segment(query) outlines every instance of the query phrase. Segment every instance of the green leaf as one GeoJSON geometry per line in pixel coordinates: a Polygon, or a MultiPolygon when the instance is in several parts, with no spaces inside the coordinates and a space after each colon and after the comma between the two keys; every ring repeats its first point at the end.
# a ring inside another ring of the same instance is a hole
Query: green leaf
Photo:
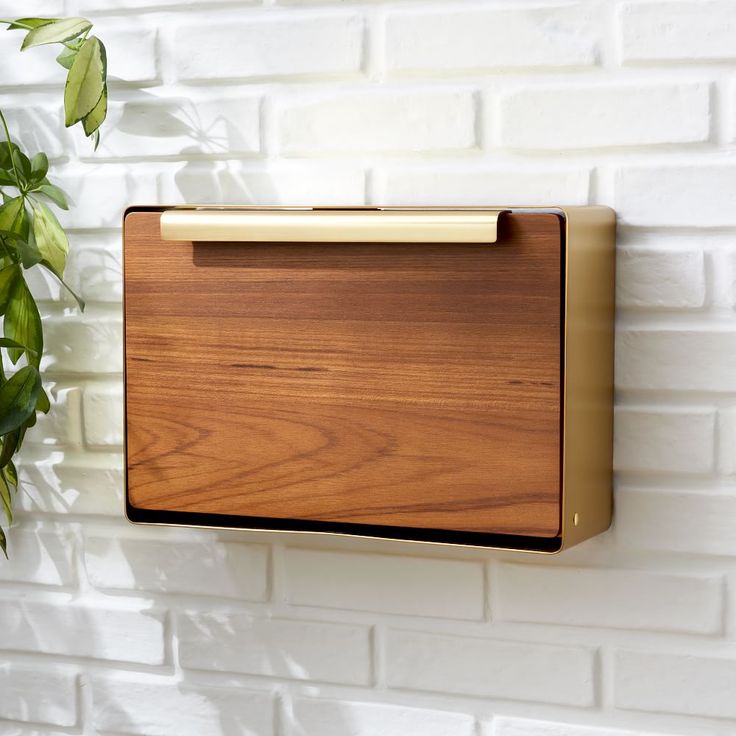
{"type": "Polygon", "coordinates": [[[84,132],[88,137],[97,131],[104,121],[107,113],[107,88],[105,84],[100,99],[94,109],[86,116],[82,120],[84,132]]]}
{"type": "Polygon", "coordinates": [[[12,21],[4,20],[0,22],[5,22],[10,24],[7,30],[22,29],[30,30],[41,26],[56,22],[61,19],[55,18],[23,18],[12,21]]]}
{"type": "Polygon", "coordinates": [[[32,183],[36,182],[40,184],[46,176],[48,172],[49,164],[47,155],[42,152],[38,152],[31,160],[31,174],[30,178],[32,183]]]}
{"type": "Polygon", "coordinates": [[[18,483],[18,479],[17,470],[13,462],[10,460],[4,468],[6,479],[9,483],[17,489],[18,483]]]}
{"type": "MultiPolygon", "coordinates": [[[[43,348],[43,336],[41,319],[35,302],[21,273],[15,282],[6,311],[4,319],[4,335],[29,348],[34,352],[28,356],[30,364],[39,366],[43,348]]],[[[13,364],[17,363],[24,351],[12,347],[8,352],[13,364]]]]}
{"type": "Polygon", "coordinates": [[[86,32],[92,27],[92,23],[85,18],[77,17],[70,17],[56,20],[34,27],[26,36],[20,49],[24,50],[28,48],[51,43],[62,42],[70,40],[86,32]]]}
{"type": "Polygon", "coordinates": [[[69,286],[67,282],[52,269],[49,266],[44,260],[40,263],[47,268],[59,281],[75,300],[81,311],[84,312],[86,304],[83,298],[79,295],[69,286]]]}
{"type": "Polygon", "coordinates": [[[20,271],[19,267],[15,264],[4,267],[0,272],[0,315],[4,314],[14,287],[16,279],[20,271]]]}
{"type": "Polygon", "coordinates": [[[43,256],[39,251],[36,243],[36,239],[31,229],[26,240],[19,240],[17,244],[17,249],[19,253],[21,260],[24,269],[30,269],[35,265],[43,261],[43,256]]]}
{"type": "Polygon", "coordinates": [[[106,56],[104,47],[97,37],[92,36],[85,41],[76,57],[68,74],[64,95],[65,125],[69,127],[81,120],[93,111],[101,97],[105,86],[106,66],[106,56]]]}
{"type": "Polygon", "coordinates": [[[16,186],[17,182],[12,172],[4,169],[0,169],[0,186],[16,186]]]}
{"type": "Polygon", "coordinates": [[[23,198],[19,196],[11,199],[2,205],[0,205],[0,231],[8,231],[6,232],[22,235],[24,227],[23,222],[25,215],[25,211],[23,198]]]}
{"type": "Polygon", "coordinates": [[[10,492],[10,488],[3,474],[2,470],[0,470],[0,499],[4,508],[9,526],[13,521],[12,504],[12,498],[10,492]]]}
{"type": "Polygon", "coordinates": [[[8,559],[7,548],[7,540],[4,531],[0,527],[0,548],[3,552],[7,560],[8,559]]]}
{"type": "Polygon", "coordinates": [[[69,246],[67,237],[56,217],[46,204],[39,202],[33,205],[33,231],[38,251],[51,270],[61,279],[63,277],[69,246]]]}
{"type": "Polygon", "coordinates": [[[28,365],[22,368],[0,387],[0,434],[6,434],[18,429],[31,418],[34,413],[39,392],[41,388],[41,379],[38,370],[33,366],[28,365]]]}
{"type": "Polygon", "coordinates": [[[42,387],[39,395],[36,407],[37,411],[40,411],[45,414],[49,412],[51,407],[50,400],[46,392],[42,387]]]}
{"type": "Polygon", "coordinates": [[[42,183],[34,190],[44,195],[60,208],[66,210],[70,209],[65,193],[58,186],[48,183],[42,183]]]}
{"type": "Polygon", "coordinates": [[[15,341],[1,336],[0,341],[0,347],[9,348],[17,348],[25,351],[34,352],[30,348],[15,341]]]}
{"type": "Polygon", "coordinates": [[[77,54],[77,49],[72,49],[65,46],[56,58],[57,63],[66,69],[69,70],[73,64],[75,58],[77,54]]]}
{"type": "MultiPolygon", "coordinates": [[[[8,433],[3,437],[2,448],[0,452],[0,468],[12,466],[11,458],[19,446],[21,434],[21,430],[19,429],[8,433]]],[[[15,481],[12,483],[17,486],[17,474],[13,465],[13,476],[15,476],[15,481]]]]}

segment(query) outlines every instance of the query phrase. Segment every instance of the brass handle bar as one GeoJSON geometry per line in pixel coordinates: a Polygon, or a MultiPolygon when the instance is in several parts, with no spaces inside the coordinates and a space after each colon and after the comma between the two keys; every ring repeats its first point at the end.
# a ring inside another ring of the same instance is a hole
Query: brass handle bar
{"type": "Polygon", "coordinates": [[[212,242],[327,242],[444,243],[495,243],[497,238],[497,221],[503,210],[421,210],[401,209],[353,210],[237,210],[171,209],[163,212],[160,219],[161,239],[166,240],[212,242]]]}

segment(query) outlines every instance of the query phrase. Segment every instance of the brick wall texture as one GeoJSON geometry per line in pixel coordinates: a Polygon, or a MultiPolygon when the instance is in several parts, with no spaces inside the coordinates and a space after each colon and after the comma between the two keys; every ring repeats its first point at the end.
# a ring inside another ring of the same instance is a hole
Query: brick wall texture
{"type": "Polygon", "coordinates": [[[0,3],[2,16],[82,14],[91,18],[109,50],[110,113],[97,154],[77,133],[63,130],[60,105],[63,74],[46,48],[17,53],[18,35],[0,37],[0,100],[17,136],[51,154],[53,171],[75,200],[65,222],[73,235],[68,280],[89,302],[83,316],[50,280],[35,279],[48,339],[46,369],[55,409],[27,437],[11,562],[0,561],[0,735],[127,734],[142,736],[728,736],[736,733],[736,4],[735,0],[26,0],[0,3]],[[122,515],[121,211],[128,203],[190,203],[607,204],[619,211],[615,524],[609,532],[554,559],[355,540],[128,526],[122,515]]]}

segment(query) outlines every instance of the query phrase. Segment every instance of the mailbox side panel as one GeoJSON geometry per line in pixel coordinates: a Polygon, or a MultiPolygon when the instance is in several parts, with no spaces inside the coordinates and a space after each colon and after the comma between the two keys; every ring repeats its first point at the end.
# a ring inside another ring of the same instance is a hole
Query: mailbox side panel
{"type": "Polygon", "coordinates": [[[563,549],[606,530],[610,525],[612,517],[613,413],[614,363],[615,259],[615,212],[607,207],[572,207],[565,210],[567,244],[565,350],[565,390],[563,452],[563,498],[562,521],[563,549]]]}

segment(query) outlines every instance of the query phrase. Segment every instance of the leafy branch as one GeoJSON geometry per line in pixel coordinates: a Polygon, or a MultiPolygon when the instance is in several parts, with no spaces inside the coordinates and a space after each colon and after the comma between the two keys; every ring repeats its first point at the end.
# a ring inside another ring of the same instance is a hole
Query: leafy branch
{"type": "MultiPolygon", "coordinates": [[[[43,151],[29,157],[11,137],[4,114],[1,110],[0,159],[0,314],[3,334],[0,338],[0,501],[10,526],[13,521],[13,495],[18,489],[18,475],[13,459],[20,449],[27,430],[35,425],[38,412],[48,413],[52,405],[43,387],[40,366],[44,341],[40,313],[26,281],[25,271],[37,266],[51,273],[74,297],[83,311],[85,302],[65,284],[64,273],[69,246],[67,235],[49,205],[68,210],[66,193],[48,180],[49,160],[43,151]],[[11,375],[6,374],[5,354],[10,362],[11,375]]],[[[63,45],[56,61],[68,71],[64,94],[65,123],[67,127],[80,123],[97,148],[99,129],[107,113],[106,55],[103,43],[89,33],[93,25],[85,18],[23,18],[12,21],[0,21],[8,24],[8,30],[26,30],[21,50],[52,43],[63,45]]],[[[7,556],[5,532],[0,527],[0,547],[7,556]]]]}

